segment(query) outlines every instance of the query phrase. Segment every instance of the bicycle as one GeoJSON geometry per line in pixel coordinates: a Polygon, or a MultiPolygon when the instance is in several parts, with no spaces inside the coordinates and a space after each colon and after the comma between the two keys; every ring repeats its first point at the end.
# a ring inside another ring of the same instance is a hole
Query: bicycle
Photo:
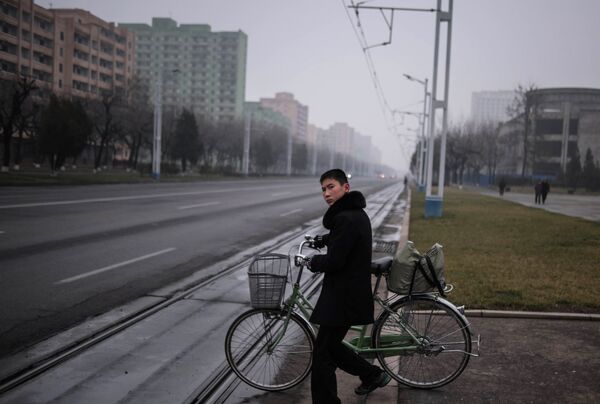
{"type": "MultiPolygon", "coordinates": [[[[386,257],[373,261],[371,271],[376,277],[373,296],[381,311],[372,328],[371,335],[367,335],[367,325],[351,327],[359,335],[344,342],[350,349],[363,356],[377,359],[385,371],[398,382],[409,387],[424,389],[438,388],[456,379],[465,369],[471,356],[479,356],[479,336],[473,341],[469,322],[464,315],[464,308],[455,306],[437,293],[418,293],[382,299],[378,291],[381,280],[389,274],[393,257],[386,257]],[[472,352],[473,343],[477,348],[477,353],[472,352]]],[[[294,257],[294,263],[299,270],[290,296],[281,304],[290,267],[289,256],[278,254],[271,254],[255,257],[249,271],[251,298],[253,308],[236,318],[226,334],[225,347],[227,362],[235,374],[248,385],[266,391],[278,391],[290,388],[302,382],[310,372],[316,332],[308,320],[313,307],[300,289],[300,282],[307,258],[302,254],[305,245],[314,249],[314,238],[306,235],[294,257]]]]}

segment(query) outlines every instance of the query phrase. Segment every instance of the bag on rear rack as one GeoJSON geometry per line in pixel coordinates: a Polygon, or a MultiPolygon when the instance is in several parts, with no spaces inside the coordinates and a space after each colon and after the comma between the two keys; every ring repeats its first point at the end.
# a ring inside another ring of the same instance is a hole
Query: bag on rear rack
{"type": "Polygon", "coordinates": [[[414,293],[423,293],[437,291],[444,297],[445,280],[444,263],[442,245],[436,243],[424,254],[420,254],[412,241],[408,241],[402,250],[399,251],[394,258],[390,272],[387,281],[388,289],[393,292],[402,295],[406,295],[414,293]]]}

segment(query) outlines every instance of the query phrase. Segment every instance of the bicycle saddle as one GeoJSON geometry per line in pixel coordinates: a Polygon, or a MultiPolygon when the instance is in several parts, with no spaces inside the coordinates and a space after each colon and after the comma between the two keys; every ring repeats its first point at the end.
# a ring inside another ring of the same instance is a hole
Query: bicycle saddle
{"type": "Polygon", "coordinates": [[[371,273],[375,275],[380,275],[389,273],[392,264],[393,258],[392,256],[387,256],[389,257],[385,257],[377,259],[372,261],[371,266],[371,273]]]}

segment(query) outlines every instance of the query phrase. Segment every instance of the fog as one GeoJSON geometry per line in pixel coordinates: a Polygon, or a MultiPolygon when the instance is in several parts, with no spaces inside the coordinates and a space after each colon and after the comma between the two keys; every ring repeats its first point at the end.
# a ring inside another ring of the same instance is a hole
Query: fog
{"type": "MultiPolygon", "coordinates": [[[[408,129],[417,127],[415,118],[392,119],[391,110],[421,111],[423,87],[404,78],[403,72],[421,79],[431,78],[433,67],[434,12],[395,12],[391,44],[368,49],[384,99],[378,98],[378,93],[356,33],[357,17],[353,10],[349,10],[350,0],[313,0],[293,1],[271,0],[179,0],[175,2],[131,0],[121,1],[53,0],[52,8],[85,8],[106,21],[151,23],[151,17],[171,17],[179,23],[205,23],[211,25],[213,31],[244,31],[248,36],[248,52],[246,82],[246,101],[254,101],[281,91],[292,92],[299,101],[309,107],[309,121],[324,129],[336,122],[346,122],[362,134],[372,136],[374,143],[382,150],[384,163],[404,170],[414,146],[415,135],[408,129]]],[[[593,0],[456,0],[454,4],[449,104],[450,120],[457,121],[469,118],[471,92],[486,90],[512,90],[519,84],[534,84],[538,87],[600,87],[600,25],[596,23],[600,10],[600,2],[593,0]]],[[[384,42],[390,37],[386,22],[378,10],[361,10],[358,17],[368,45],[384,42]]],[[[435,7],[435,1],[374,1],[362,1],[364,6],[435,7]]],[[[50,1],[39,1],[43,7],[50,7],[50,1]]]]}

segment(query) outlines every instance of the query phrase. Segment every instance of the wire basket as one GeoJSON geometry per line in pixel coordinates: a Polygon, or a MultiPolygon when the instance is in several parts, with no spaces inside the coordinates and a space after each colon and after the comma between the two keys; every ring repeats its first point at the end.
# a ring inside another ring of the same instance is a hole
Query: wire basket
{"type": "Polygon", "coordinates": [[[290,266],[289,261],[289,257],[286,255],[272,253],[256,256],[251,263],[248,272],[250,296],[251,304],[253,308],[279,308],[284,297],[288,274],[290,266]]]}

